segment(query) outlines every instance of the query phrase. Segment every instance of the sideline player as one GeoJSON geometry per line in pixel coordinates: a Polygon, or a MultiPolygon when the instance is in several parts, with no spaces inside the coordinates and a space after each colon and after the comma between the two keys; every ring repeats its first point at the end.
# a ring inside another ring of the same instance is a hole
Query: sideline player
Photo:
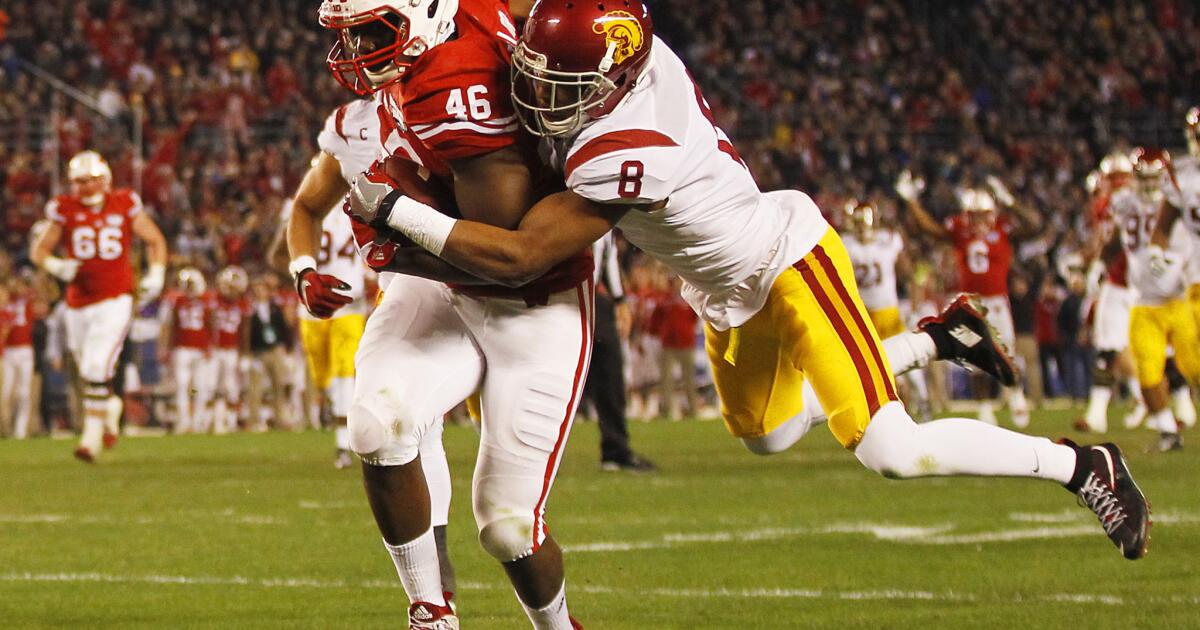
{"type": "Polygon", "coordinates": [[[123,404],[121,398],[115,395],[112,384],[116,362],[131,324],[133,307],[134,273],[130,258],[134,235],[146,243],[149,268],[139,287],[139,301],[150,301],[162,292],[168,248],[160,229],[144,211],[139,195],[127,189],[112,189],[111,168],[97,152],[85,151],[72,158],[67,169],[73,193],[56,197],[45,206],[49,223],[32,248],[31,260],[67,285],[67,342],[83,384],[84,425],[76,458],[93,463],[103,443],[108,448],[116,443],[123,404]],[[64,239],[65,257],[55,256],[55,250],[64,239]]]}
{"type": "MultiPolygon", "coordinates": [[[[979,188],[968,188],[959,192],[961,211],[940,224],[924,210],[919,198],[925,183],[905,171],[897,181],[896,190],[909,209],[909,215],[918,230],[934,239],[952,244],[956,254],[959,270],[959,291],[981,295],[989,323],[999,332],[1002,343],[1009,349],[1015,348],[1015,330],[1012,318],[1008,287],[1008,277],[1013,255],[1013,242],[1036,236],[1041,223],[1036,215],[1018,204],[1006,187],[996,177],[988,176],[987,181],[990,191],[979,188]],[[1011,211],[1001,214],[997,213],[999,205],[1011,211]]],[[[1018,384],[1004,391],[1015,427],[1024,428],[1029,424],[1029,410],[1022,386],[1018,384]]],[[[992,424],[996,422],[990,398],[986,396],[980,405],[979,419],[992,424]]]]}
{"type": "MultiPolygon", "coordinates": [[[[909,262],[904,253],[904,241],[899,232],[878,226],[879,212],[874,204],[851,199],[844,207],[844,214],[850,228],[840,235],[852,263],[861,298],[880,339],[886,339],[904,333],[906,329],[901,315],[897,283],[897,270],[908,270],[909,262]]],[[[915,391],[925,420],[931,419],[927,389],[923,370],[912,370],[903,375],[910,386],[909,394],[915,391]]]]}
{"type": "Polygon", "coordinates": [[[44,316],[45,307],[36,299],[32,288],[25,277],[18,276],[13,278],[7,285],[8,297],[7,302],[0,300],[8,325],[6,338],[0,344],[3,351],[0,402],[5,407],[0,410],[0,425],[7,424],[15,439],[27,438],[34,404],[34,391],[33,387],[35,362],[33,346],[33,331],[36,320],[44,316]]]}
{"type": "MultiPolygon", "coordinates": [[[[302,338],[311,366],[321,358],[308,353],[309,344],[317,345],[316,351],[332,359],[342,380],[338,384],[350,389],[331,396],[331,412],[339,422],[335,433],[338,452],[335,464],[340,468],[348,464],[351,439],[346,424],[356,379],[375,372],[382,379],[391,379],[387,353],[367,354],[384,362],[378,363],[355,355],[364,335],[386,334],[390,321],[376,313],[365,321],[353,316],[337,327],[338,339],[333,339],[334,323],[344,319],[340,309],[353,300],[353,281],[363,282],[361,262],[350,264],[342,253],[350,237],[350,256],[370,255],[369,248],[356,252],[350,218],[339,208],[354,179],[371,166],[381,153],[378,103],[370,100],[356,100],[332,111],[317,139],[321,151],[299,186],[274,251],[293,261],[314,271],[300,277],[319,284],[301,292],[308,330],[302,338]],[[349,286],[351,290],[340,289],[333,304],[324,302],[320,290],[325,287],[349,286]],[[319,257],[341,258],[344,264],[336,268],[319,265],[319,257]],[[323,343],[316,333],[324,331],[332,334],[323,343]]],[[[419,445],[421,468],[430,496],[430,525],[435,552],[434,569],[440,577],[437,595],[449,601],[457,587],[448,551],[447,530],[451,492],[450,474],[442,441],[444,418],[434,416],[419,445]]],[[[399,299],[410,291],[434,290],[441,285],[433,280],[382,273],[379,282],[381,290],[397,292],[399,299]]],[[[325,373],[334,376],[326,366],[325,373]]]]}
{"type": "Polygon", "coordinates": [[[1129,261],[1129,278],[1138,293],[1130,318],[1130,339],[1139,380],[1148,410],[1147,423],[1160,432],[1159,450],[1176,450],[1183,447],[1176,418],[1169,405],[1170,397],[1165,374],[1168,346],[1174,349],[1176,365],[1186,380],[1193,385],[1200,381],[1200,335],[1195,318],[1187,301],[1186,269],[1194,252],[1193,238],[1188,228],[1188,217],[1166,201],[1165,188],[1172,185],[1170,156],[1164,150],[1138,148],[1130,155],[1134,165],[1134,184],[1115,193],[1112,200],[1113,212],[1119,219],[1121,241],[1129,261]]]}
{"type": "MultiPolygon", "coordinates": [[[[917,426],[899,404],[885,353],[858,297],[846,251],[811,199],[797,191],[762,194],[727,137],[712,122],[708,107],[678,57],[653,33],[645,3],[629,1],[630,12],[609,10],[569,0],[543,0],[535,6],[514,56],[514,97],[523,120],[546,144],[569,189],[537,203],[514,231],[450,217],[395,192],[383,196],[360,180],[351,195],[352,209],[365,220],[382,221],[453,264],[478,275],[517,285],[618,225],[631,242],[686,278],[685,295],[705,320],[708,352],[728,428],[746,440],[760,439],[806,415],[802,384],[809,379],[834,435],[869,468],[891,479],[945,475],[1012,476],[1053,480],[1066,487],[1097,515],[1106,534],[1128,559],[1142,558],[1147,544],[1148,506],[1114,444],[1085,447],[1020,434],[969,419],[943,419],[917,426]],[[377,206],[362,201],[383,198],[377,206]]],[[[942,332],[946,340],[979,342],[964,331],[942,332]]],[[[926,337],[912,334],[910,355],[918,354],[918,343],[935,344],[926,337]]]]}
{"type": "Polygon", "coordinates": [[[163,339],[159,345],[165,353],[169,349],[173,378],[176,389],[176,420],[174,433],[207,433],[210,418],[209,409],[215,377],[215,365],[212,360],[216,304],[212,296],[207,293],[207,284],[203,274],[195,267],[185,267],[178,272],[177,291],[169,292],[161,310],[163,339]]]}
{"type": "Polygon", "coordinates": [[[250,305],[246,295],[249,285],[249,279],[244,269],[233,264],[221,270],[216,278],[217,294],[213,319],[216,334],[212,356],[214,406],[212,420],[213,433],[222,434],[236,431],[238,427],[239,408],[241,397],[241,365],[244,359],[249,360],[250,305]]]}
{"type": "MultiPolygon", "coordinates": [[[[591,257],[584,244],[539,278],[520,288],[489,285],[414,247],[393,252],[408,271],[452,283],[448,285],[389,286],[374,316],[381,324],[366,334],[356,362],[375,367],[360,374],[349,421],[353,449],[363,457],[367,496],[411,602],[410,623],[415,627],[458,626],[438,587],[418,445],[429,424],[479,389],[482,414],[481,441],[472,484],[472,503],[481,546],[503,566],[528,617],[536,628],[570,627],[561,549],[546,528],[544,512],[577,408],[591,349],[593,291],[591,257]]],[[[515,227],[537,199],[562,183],[547,177],[528,138],[520,133],[510,97],[509,57],[518,37],[504,1],[474,0],[396,3],[382,0],[327,0],[321,6],[320,21],[339,35],[329,63],[337,80],[359,94],[378,93],[383,115],[382,137],[387,154],[416,164],[429,188],[440,188],[463,216],[504,227],[515,227]]],[[[310,292],[321,292],[319,276],[293,260],[293,269],[310,292]]],[[[387,181],[386,173],[378,172],[357,179],[387,181]]]]}

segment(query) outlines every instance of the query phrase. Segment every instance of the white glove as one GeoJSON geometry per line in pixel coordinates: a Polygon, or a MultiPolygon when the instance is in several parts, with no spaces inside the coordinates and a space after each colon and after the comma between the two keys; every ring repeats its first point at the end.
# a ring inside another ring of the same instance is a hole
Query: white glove
{"type": "Polygon", "coordinates": [[[139,286],[139,303],[144,305],[156,299],[162,292],[165,282],[165,266],[162,264],[151,264],[146,274],[142,279],[139,286]]]}
{"type": "Polygon", "coordinates": [[[1005,207],[1012,207],[1015,203],[1015,199],[1011,193],[1003,183],[996,176],[990,175],[985,179],[987,184],[1000,204],[1005,207]]]}
{"type": "Polygon", "coordinates": [[[387,220],[396,199],[404,195],[383,180],[373,171],[368,171],[359,175],[355,180],[348,195],[347,208],[351,214],[369,225],[387,220]]]}
{"type": "Polygon", "coordinates": [[[47,272],[64,282],[69,283],[74,280],[81,265],[81,261],[69,258],[66,259],[50,256],[44,259],[42,266],[47,272]]]}
{"type": "Polygon", "coordinates": [[[895,189],[898,195],[904,200],[908,202],[913,202],[922,193],[925,188],[925,183],[923,179],[919,178],[914,178],[910,170],[906,170],[901,173],[896,182],[895,189]]]}

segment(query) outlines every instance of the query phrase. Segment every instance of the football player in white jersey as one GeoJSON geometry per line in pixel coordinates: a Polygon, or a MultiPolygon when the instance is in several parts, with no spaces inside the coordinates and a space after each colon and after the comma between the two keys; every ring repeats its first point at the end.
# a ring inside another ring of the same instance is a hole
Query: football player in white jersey
{"type": "Polygon", "coordinates": [[[535,5],[513,57],[514,99],[526,128],[544,139],[542,148],[569,188],[537,203],[514,231],[449,217],[426,205],[360,178],[350,196],[351,211],[369,223],[384,223],[445,260],[484,279],[519,286],[617,226],[631,242],[685,279],[684,295],[706,323],[707,348],[727,427],[756,452],[773,452],[775,433],[793,433],[779,443],[793,443],[816,416],[824,417],[838,440],[869,468],[892,479],[944,475],[1019,476],[1057,481],[1074,493],[1098,516],[1106,533],[1127,559],[1141,558],[1147,544],[1148,506],[1114,444],[1084,447],[1028,436],[967,419],[943,419],[918,426],[898,401],[888,359],[904,366],[935,356],[942,345],[978,346],[988,338],[972,330],[925,327],[928,334],[908,333],[885,351],[866,315],[843,244],[809,197],[795,190],[762,194],[727,136],[713,122],[710,110],[680,59],[654,35],[648,9],[640,0],[629,0],[621,11],[569,0],[543,0],[535,5]]]}
{"type": "Polygon", "coordinates": [[[1165,202],[1164,186],[1170,178],[1171,163],[1169,154],[1161,150],[1138,148],[1131,156],[1134,166],[1135,183],[1117,192],[1112,198],[1112,209],[1119,222],[1121,240],[1129,261],[1129,281],[1137,290],[1137,299],[1130,315],[1130,342],[1144,399],[1148,409],[1147,424],[1161,433],[1159,445],[1160,450],[1174,450],[1181,447],[1177,421],[1169,405],[1170,399],[1165,373],[1168,347],[1174,348],[1177,369],[1187,381],[1194,384],[1200,377],[1200,335],[1195,318],[1187,301],[1187,266],[1195,251],[1187,217],[1165,202]]]}
{"type": "MultiPolygon", "coordinates": [[[[343,320],[348,308],[353,326],[339,327],[320,343],[335,359],[331,366],[340,368],[330,392],[331,411],[337,421],[338,468],[350,465],[350,437],[345,423],[353,395],[355,371],[370,372],[372,365],[354,362],[358,343],[367,329],[383,323],[374,318],[362,321],[370,306],[362,296],[365,267],[357,253],[348,215],[341,210],[341,203],[355,178],[381,157],[380,124],[375,101],[358,99],[331,113],[318,139],[321,150],[296,193],[286,225],[286,241],[290,267],[300,284],[298,291],[305,303],[300,314],[306,318],[302,326],[316,328],[343,320]],[[322,266],[318,259],[328,257],[338,267],[322,266]],[[309,313],[322,317],[315,320],[309,313]]],[[[453,593],[456,583],[446,541],[451,489],[450,472],[441,440],[445,422],[439,418],[424,435],[419,448],[421,465],[429,487],[431,518],[445,591],[453,593]]],[[[407,276],[394,289],[402,291],[416,283],[436,283],[431,280],[407,276]]],[[[387,289],[394,274],[386,273],[379,278],[380,291],[387,289]]],[[[306,346],[316,336],[306,333],[302,337],[306,346]]]]}
{"type": "MultiPolygon", "coordinates": [[[[854,268],[854,274],[864,306],[880,338],[885,339],[904,333],[906,329],[900,310],[897,277],[897,269],[907,269],[910,263],[904,253],[904,241],[899,232],[879,226],[879,211],[873,203],[851,200],[844,205],[844,216],[848,229],[841,233],[843,242],[854,268]]],[[[924,420],[931,419],[926,382],[923,370],[913,370],[902,375],[909,386],[908,394],[915,394],[924,420]]]]}

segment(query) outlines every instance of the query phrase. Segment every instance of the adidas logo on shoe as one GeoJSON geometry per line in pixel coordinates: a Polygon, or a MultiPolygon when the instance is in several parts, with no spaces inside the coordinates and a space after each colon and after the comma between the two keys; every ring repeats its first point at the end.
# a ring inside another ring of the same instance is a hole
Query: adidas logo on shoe
{"type": "Polygon", "coordinates": [[[965,325],[959,325],[949,331],[949,335],[968,348],[973,348],[983,340],[983,337],[978,334],[965,325]]]}

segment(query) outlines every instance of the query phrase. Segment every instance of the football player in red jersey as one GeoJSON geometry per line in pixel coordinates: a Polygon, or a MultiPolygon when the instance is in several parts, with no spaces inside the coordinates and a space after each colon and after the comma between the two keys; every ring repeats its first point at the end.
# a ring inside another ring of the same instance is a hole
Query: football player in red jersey
{"type": "Polygon", "coordinates": [[[174,428],[174,433],[207,432],[208,408],[212,393],[212,347],[215,339],[214,326],[215,301],[207,292],[207,284],[203,274],[193,267],[185,267],[178,272],[178,291],[169,294],[162,309],[164,338],[160,348],[169,349],[176,392],[177,419],[174,428]]]}
{"type": "MultiPolygon", "coordinates": [[[[1018,203],[1001,181],[991,175],[987,179],[988,188],[966,188],[959,192],[959,199],[962,211],[940,223],[926,212],[919,199],[924,183],[905,171],[897,181],[896,190],[909,209],[909,214],[916,229],[937,240],[948,242],[954,247],[959,269],[959,291],[979,294],[986,309],[988,322],[999,332],[1001,341],[1010,349],[1015,347],[1015,334],[1008,293],[1008,277],[1013,255],[1013,242],[1037,236],[1041,223],[1037,215],[1018,203]]],[[[1020,428],[1028,426],[1030,412],[1020,383],[1005,392],[1014,425],[1020,428]]],[[[990,399],[981,403],[979,418],[995,425],[995,418],[990,399]]]]}
{"type": "MultiPolygon", "coordinates": [[[[591,347],[592,310],[591,259],[585,248],[522,289],[488,285],[411,246],[396,253],[403,271],[460,284],[405,286],[403,275],[389,286],[360,344],[355,394],[349,417],[352,447],[362,458],[368,497],[409,599],[412,628],[457,627],[457,620],[444,598],[418,448],[425,426],[480,389],[483,427],[473,486],[473,507],[482,547],[503,565],[531,622],[538,628],[569,628],[560,548],[544,527],[544,510],[578,404],[591,347]]],[[[337,80],[357,94],[376,94],[381,106],[382,142],[387,154],[414,162],[450,189],[461,215],[501,227],[515,227],[541,193],[543,176],[535,148],[520,132],[510,96],[509,56],[518,39],[506,3],[499,0],[411,0],[402,4],[380,0],[325,0],[320,9],[320,23],[337,31],[337,42],[328,59],[337,80]]],[[[357,178],[360,185],[389,188],[381,172],[357,178]]],[[[302,258],[293,260],[292,273],[310,280],[311,265],[302,258]]],[[[310,301],[337,303],[336,296],[315,296],[311,280],[306,288],[310,301]]],[[[373,192],[355,189],[350,195],[370,196],[373,192]]]]}
{"type": "Polygon", "coordinates": [[[213,316],[216,337],[212,354],[213,394],[216,398],[213,411],[212,424],[213,432],[219,434],[236,431],[241,389],[240,367],[243,359],[249,357],[249,304],[246,295],[249,285],[248,275],[241,267],[235,265],[222,268],[217,277],[217,295],[213,316]]]}
{"type": "Polygon", "coordinates": [[[113,189],[110,167],[97,152],[86,151],[74,157],[67,167],[73,193],[56,197],[46,205],[48,224],[32,246],[31,261],[67,284],[67,341],[84,387],[84,423],[81,441],[74,454],[82,461],[93,462],[102,446],[115,445],[123,401],[113,394],[112,383],[116,362],[131,323],[133,310],[134,272],[130,257],[134,236],[146,243],[149,266],[137,292],[140,300],[149,301],[162,292],[168,244],[156,224],[143,210],[140,196],[127,189],[113,189]],[[54,253],[62,242],[65,257],[54,253]]]}
{"type": "Polygon", "coordinates": [[[34,353],[33,348],[33,331],[36,320],[44,315],[44,306],[39,304],[27,280],[19,276],[13,278],[8,284],[9,299],[6,304],[0,304],[0,308],[6,315],[9,326],[6,338],[2,343],[3,351],[0,402],[4,407],[0,411],[0,421],[10,426],[12,438],[21,439],[27,437],[33,404],[34,353]]]}

